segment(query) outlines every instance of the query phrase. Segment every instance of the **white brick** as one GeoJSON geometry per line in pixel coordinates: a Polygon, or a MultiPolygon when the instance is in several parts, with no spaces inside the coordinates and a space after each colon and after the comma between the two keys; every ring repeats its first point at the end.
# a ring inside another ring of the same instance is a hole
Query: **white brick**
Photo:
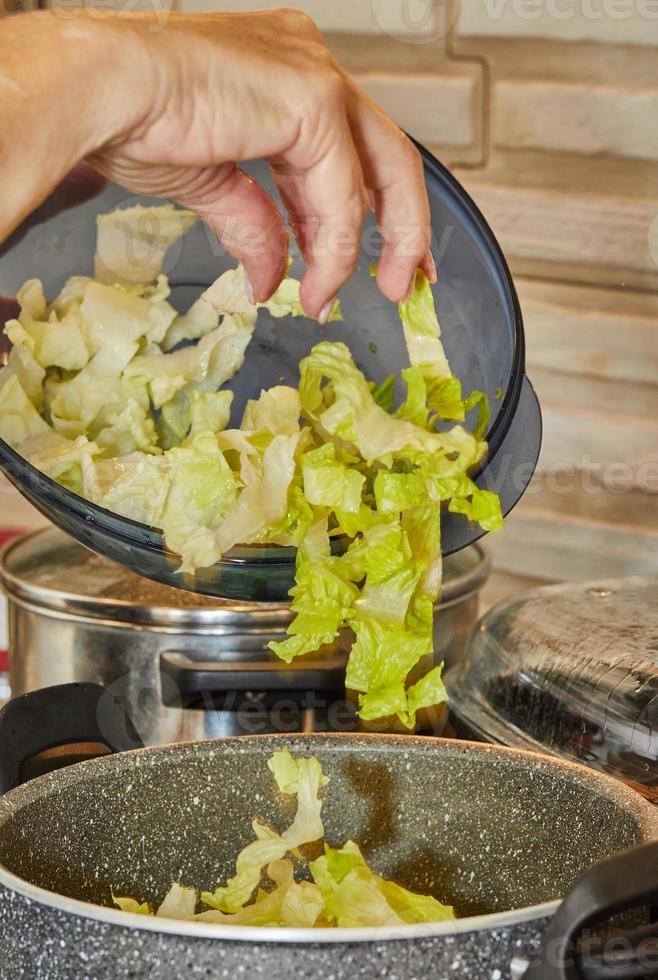
{"type": "Polygon", "coordinates": [[[599,289],[530,280],[519,277],[516,281],[524,317],[527,348],[527,361],[531,369],[535,367],[574,374],[582,374],[628,382],[658,384],[658,297],[645,293],[606,289],[599,289]]]}
{"type": "Polygon", "coordinates": [[[577,415],[566,407],[543,404],[542,409],[544,431],[541,456],[539,466],[541,471],[556,471],[572,465],[582,469],[608,474],[611,481],[623,478],[624,483],[640,486],[650,492],[655,492],[658,484],[658,423],[647,418],[640,417],[619,419],[615,417],[613,405],[609,414],[584,411],[577,415]]]}
{"type": "Polygon", "coordinates": [[[544,427],[542,450],[538,468],[542,472],[569,467],[593,471],[602,475],[608,470],[610,478],[616,481],[620,479],[619,470],[623,471],[625,485],[636,486],[658,494],[658,387],[654,385],[630,384],[624,381],[609,381],[534,369],[529,371],[542,407],[544,427]]]}
{"type": "MultiPolygon", "coordinates": [[[[658,532],[658,492],[646,492],[620,478],[620,474],[615,471],[606,474],[566,467],[558,471],[537,473],[518,507],[523,513],[551,511],[558,519],[565,516],[623,526],[641,532],[658,532]]],[[[655,479],[658,485],[658,468],[655,479]]]]}
{"type": "Polygon", "coordinates": [[[461,0],[457,24],[458,33],[463,36],[482,37],[536,38],[563,41],[590,41],[623,44],[658,45],[658,3],[654,0],[461,0]]]}
{"type": "Polygon", "coordinates": [[[649,492],[655,492],[658,481],[658,460],[655,447],[658,436],[658,425],[654,422],[640,418],[616,421],[613,414],[582,413],[579,417],[567,409],[545,404],[542,408],[544,430],[541,456],[539,466],[542,472],[556,472],[573,465],[585,470],[609,474],[609,480],[623,479],[624,484],[640,485],[649,492]]]}
{"type": "Polygon", "coordinates": [[[441,7],[425,0],[301,0],[285,3],[280,0],[176,0],[176,9],[182,11],[217,11],[244,12],[274,8],[285,6],[301,10],[311,16],[322,31],[382,34],[398,36],[412,43],[431,40],[443,34],[441,7]]]}
{"type": "MultiPolygon", "coordinates": [[[[472,171],[460,171],[460,178],[473,195],[509,257],[535,261],[538,269],[545,261],[597,268],[609,268],[655,274],[658,268],[649,248],[649,234],[658,212],[658,201],[648,196],[627,197],[615,194],[612,188],[608,194],[597,192],[588,193],[582,189],[549,189],[532,186],[509,186],[472,171]]],[[[654,248],[658,257],[658,241],[654,248]]]]}
{"type": "Polygon", "coordinates": [[[472,144],[478,137],[476,114],[479,97],[478,79],[471,70],[460,73],[454,72],[443,74],[402,74],[371,72],[354,74],[355,80],[407,131],[421,142],[462,147],[472,144]]]}
{"type": "Polygon", "coordinates": [[[597,579],[639,574],[658,574],[658,533],[638,531],[601,522],[564,517],[558,519],[550,512],[528,512],[521,504],[509,517],[501,533],[487,535],[487,545],[494,559],[494,567],[517,575],[555,580],[565,579],[578,580],[597,579]]]}
{"type": "Polygon", "coordinates": [[[496,145],[514,148],[532,148],[592,154],[602,153],[658,160],[658,88],[632,89],[622,87],[578,84],[549,80],[504,80],[494,85],[493,120],[493,136],[496,145]]]}
{"type": "MultiPolygon", "coordinates": [[[[574,415],[574,420],[582,413],[589,415],[594,413],[604,417],[609,415],[623,425],[629,426],[629,422],[640,419],[655,426],[658,435],[658,379],[654,379],[650,384],[635,383],[631,385],[627,381],[611,380],[555,371],[533,368],[532,379],[544,404],[565,409],[574,415]]],[[[658,436],[648,448],[658,461],[658,436]]],[[[615,440],[610,436],[611,445],[615,446],[615,440]]]]}

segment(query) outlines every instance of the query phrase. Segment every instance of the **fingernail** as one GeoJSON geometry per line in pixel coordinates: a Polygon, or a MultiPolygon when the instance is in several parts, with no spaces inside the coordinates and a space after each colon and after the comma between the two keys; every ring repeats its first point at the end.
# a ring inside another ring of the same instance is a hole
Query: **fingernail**
{"type": "Polygon", "coordinates": [[[254,291],[252,285],[248,276],[245,269],[243,270],[244,282],[245,288],[247,295],[248,300],[251,305],[255,305],[255,300],[254,291]]]}
{"type": "Polygon", "coordinates": [[[322,325],[326,324],[333,309],[335,302],[335,298],[333,298],[325,304],[322,308],[319,314],[318,318],[318,322],[322,325]]]}

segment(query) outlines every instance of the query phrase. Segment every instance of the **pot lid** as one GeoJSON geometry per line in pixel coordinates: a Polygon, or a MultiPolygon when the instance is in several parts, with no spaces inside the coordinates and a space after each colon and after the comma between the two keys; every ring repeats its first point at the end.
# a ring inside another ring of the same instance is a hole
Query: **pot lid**
{"type": "Polygon", "coordinates": [[[446,673],[446,680],[453,712],[475,734],[501,744],[552,752],[621,778],[658,803],[658,576],[637,577],[598,582],[574,583],[541,588],[495,607],[483,620],[473,636],[464,662],[446,673]]]}
{"type": "MultiPolygon", "coordinates": [[[[45,528],[11,543],[0,554],[0,582],[9,596],[42,609],[55,610],[73,617],[84,617],[152,627],[172,627],[198,630],[284,627],[292,617],[289,602],[269,603],[219,599],[164,585],[138,575],[92,552],[56,528],[45,528]]],[[[479,543],[444,560],[443,606],[466,598],[480,588],[488,575],[489,557],[479,543]]]]}
{"type": "Polygon", "coordinates": [[[4,550],[0,559],[0,581],[8,595],[42,609],[57,610],[73,617],[101,618],[105,620],[153,627],[172,626],[179,628],[240,628],[248,624],[253,627],[284,626],[291,617],[288,603],[253,603],[218,599],[164,585],[138,575],[92,552],[58,529],[46,528],[10,543],[4,550]]]}

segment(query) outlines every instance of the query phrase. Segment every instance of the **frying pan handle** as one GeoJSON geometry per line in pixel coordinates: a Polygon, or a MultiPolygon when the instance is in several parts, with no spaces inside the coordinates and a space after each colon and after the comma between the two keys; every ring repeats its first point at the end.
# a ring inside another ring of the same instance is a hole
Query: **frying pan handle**
{"type": "Polygon", "coordinates": [[[231,695],[238,693],[263,695],[271,701],[285,699],[300,703],[310,691],[320,692],[328,700],[336,700],[345,697],[345,656],[329,656],[321,660],[301,660],[292,668],[285,665],[253,662],[241,662],[228,658],[221,662],[209,660],[204,653],[168,651],[160,655],[160,672],[170,682],[162,685],[164,704],[168,703],[168,696],[175,696],[178,703],[188,704],[209,695],[213,697],[215,705],[225,696],[224,707],[228,711],[241,707],[231,695]]]}
{"type": "Polygon", "coordinates": [[[597,865],[583,876],[564,900],[545,933],[540,959],[530,965],[522,980],[627,980],[658,977],[658,925],[653,907],[658,906],[658,841],[624,851],[597,865]],[[654,921],[648,925],[630,930],[615,927],[607,930],[604,939],[600,939],[600,930],[614,915],[648,908],[654,921]]]}
{"type": "Polygon", "coordinates": [[[134,728],[122,704],[101,686],[90,683],[71,683],[43,688],[20,696],[8,701],[0,710],[0,796],[21,784],[23,766],[30,759],[47,750],[73,743],[101,743],[114,752],[143,747],[143,743],[134,728]]]}

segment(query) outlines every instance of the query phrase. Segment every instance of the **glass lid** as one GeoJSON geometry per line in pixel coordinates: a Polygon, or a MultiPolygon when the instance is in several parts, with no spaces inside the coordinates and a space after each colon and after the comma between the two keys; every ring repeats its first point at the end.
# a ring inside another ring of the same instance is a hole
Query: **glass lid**
{"type": "Polygon", "coordinates": [[[451,707],[457,720],[469,733],[496,743],[548,752],[574,760],[624,780],[658,804],[658,576],[558,585],[538,589],[495,607],[481,622],[472,639],[465,661],[446,674],[451,707]]]}

